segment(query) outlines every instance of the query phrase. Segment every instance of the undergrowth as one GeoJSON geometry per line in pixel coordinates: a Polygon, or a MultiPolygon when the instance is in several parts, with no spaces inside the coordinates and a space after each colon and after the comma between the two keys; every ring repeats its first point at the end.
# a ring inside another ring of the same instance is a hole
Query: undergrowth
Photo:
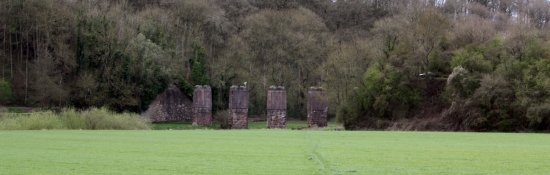
{"type": "Polygon", "coordinates": [[[76,130],[80,129],[87,130],[135,130],[150,129],[151,122],[147,119],[136,114],[130,113],[118,113],[112,112],[104,108],[93,108],[88,110],[80,111],[68,108],[58,113],[50,111],[27,113],[4,113],[0,114],[0,130],[21,130],[64,129],[69,129],[76,130]]]}

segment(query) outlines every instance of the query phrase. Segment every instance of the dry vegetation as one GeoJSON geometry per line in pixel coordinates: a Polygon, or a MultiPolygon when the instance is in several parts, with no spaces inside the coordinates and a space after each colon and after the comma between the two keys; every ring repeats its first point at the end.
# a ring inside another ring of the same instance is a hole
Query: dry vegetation
{"type": "Polygon", "coordinates": [[[46,111],[29,113],[0,113],[0,130],[61,130],[65,129],[76,130],[135,130],[150,129],[150,122],[146,119],[136,114],[126,113],[115,113],[103,108],[93,108],[85,111],[77,111],[73,109],[65,109],[58,113],[50,111],[46,111]]]}

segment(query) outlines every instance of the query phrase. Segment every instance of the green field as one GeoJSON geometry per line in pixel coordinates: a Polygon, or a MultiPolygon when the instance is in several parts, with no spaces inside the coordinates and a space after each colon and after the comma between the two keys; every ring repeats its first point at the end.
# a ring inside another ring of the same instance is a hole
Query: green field
{"type": "Polygon", "coordinates": [[[0,131],[0,174],[546,174],[550,173],[550,135],[544,134],[463,133],[422,132],[330,131],[294,130],[274,130],[259,129],[255,130],[195,130],[129,131],[0,131]]]}

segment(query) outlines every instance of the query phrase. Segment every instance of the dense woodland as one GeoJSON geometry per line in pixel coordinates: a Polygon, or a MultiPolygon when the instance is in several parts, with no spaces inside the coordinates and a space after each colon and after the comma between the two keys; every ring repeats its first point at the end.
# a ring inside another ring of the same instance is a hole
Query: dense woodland
{"type": "Polygon", "coordinates": [[[330,102],[330,114],[350,129],[370,128],[377,129],[507,131],[550,130],[550,3],[543,0],[257,0],[60,0],[1,0],[0,5],[0,104],[49,108],[66,107],[86,108],[106,106],[113,110],[143,112],[152,100],[170,84],[175,84],[191,96],[193,85],[206,84],[213,86],[214,111],[226,109],[229,86],[246,82],[250,92],[250,113],[261,117],[265,112],[266,90],[270,85],[281,85],[288,88],[288,116],[299,119],[305,117],[307,87],[322,86],[327,90],[330,102]]]}

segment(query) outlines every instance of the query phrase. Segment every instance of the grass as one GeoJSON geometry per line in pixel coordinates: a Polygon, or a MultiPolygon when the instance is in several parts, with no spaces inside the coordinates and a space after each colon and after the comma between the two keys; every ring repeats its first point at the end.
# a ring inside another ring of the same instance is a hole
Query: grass
{"type": "Polygon", "coordinates": [[[0,174],[548,174],[550,168],[550,135],[544,134],[417,132],[332,131],[302,130],[270,130],[266,129],[246,130],[211,130],[198,129],[181,131],[174,130],[146,131],[0,131],[0,174]]]}
{"type": "Polygon", "coordinates": [[[115,113],[103,108],[92,108],[92,109],[81,111],[77,111],[73,109],[63,109],[61,112],[57,113],[51,111],[47,111],[26,113],[0,113],[0,130],[31,130],[54,129],[89,129],[93,130],[98,129],[131,129],[129,130],[138,129],[150,129],[150,121],[136,114],[128,113],[115,113]]]}
{"type": "Polygon", "coordinates": [[[39,110],[41,109],[37,109],[26,107],[4,107],[0,106],[0,112],[13,113],[26,113],[30,112],[34,110],[39,110]]]}

